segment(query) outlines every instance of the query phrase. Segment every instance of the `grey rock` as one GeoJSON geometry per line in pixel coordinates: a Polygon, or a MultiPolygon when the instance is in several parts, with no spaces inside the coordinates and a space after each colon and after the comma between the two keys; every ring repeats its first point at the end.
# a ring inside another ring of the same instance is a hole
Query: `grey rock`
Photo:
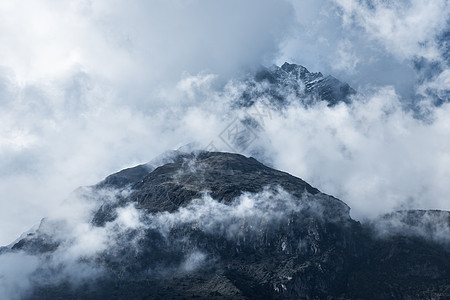
{"type": "Polygon", "coordinates": [[[251,78],[247,79],[245,88],[238,102],[240,106],[248,107],[252,105],[259,99],[265,98],[269,100],[271,105],[275,107],[281,108],[289,104],[289,95],[295,95],[295,99],[306,106],[321,101],[326,101],[330,107],[342,103],[351,103],[351,96],[356,94],[356,91],[347,84],[340,81],[332,76],[323,76],[321,72],[316,73],[308,71],[305,67],[298,65],[285,62],[281,67],[274,65],[269,68],[261,67],[251,78]]]}
{"type": "MultiPolygon", "coordinates": [[[[120,180],[111,182],[117,189],[126,188],[132,191],[105,205],[96,212],[92,222],[95,227],[107,226],[115,221],[118,209],[133,205],[142,213],[141,227],[116,233],[113,246],[94,257],[92,262],[104,268],[103,276],[82,285],[72,286],[69,282],[36,285],[29,299],[183,299],[187,298],[222,299],[448,299],[450,295],[450,246],[433,237],[449,229],[449,212],[435,211],[409,211],[392,213],[370,223],[361,224],[350,217],[350,208],[342,201],[321,192],[304,181],[287,173],[272,169],[251,158],[236,154],[201,151],[174,155],[169,163],[157,167],[147,174],[141,173],[142,167],[117,173],[120,180]],[[236,202],[250,196],[254,201],[246,213],[236,202]],[[424,234],[413,234],[404,228],[420,228],[424,234]],[[389,234],[383,234],[380,228],[388,228],[389,234]]],[[[9,251],[21,251],[31,254],[50,255],[62,246],[48,233],[57,232],[58,224],[44,221],[36,232],[15,244],[9,251]]]]}

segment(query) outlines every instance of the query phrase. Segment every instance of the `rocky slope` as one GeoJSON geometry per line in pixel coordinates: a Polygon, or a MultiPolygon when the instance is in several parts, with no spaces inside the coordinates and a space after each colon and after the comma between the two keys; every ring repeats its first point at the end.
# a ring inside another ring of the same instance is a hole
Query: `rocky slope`
{"type": "Polygon", "coordinates": [[[79,272],[81,262],[93,265],[99,272],[89,280],[75,281],[69,276],[55,281],[42,281],[37,278],[48,276],[58,277],[65,262],[47,268],[46,263],[52,256],[71,248],[61,235],[51,233],[57,232],[59,227],[50,221],[43,221],[39,229],[29,234],[3,252],[10,253],[25,253],[41,257],[42,263],[31,276],[35,284],[25,298],[34,299],[183,299],[190,298],[225,299],[450,299],[450,249],[448,240],[450,213],[439,211],[410,211],[393,213],[371,223],[362,225],[350,217],[348,205],[338,199],[322,193],[302,180],[283,172],[272,169],[251,158],[236,154],[213,152],[174,153],[159,160],[160,166],[151,163],[124,170],[110,176],[91,189],[99,195],[102,190],[115,191],[115,198],[104,202],[93,215],[91,225],[94,230],[110,234],[108,247],[72,262],[73,272],[79,272]],[[129,211],[138,213],[138,224],[124,228],[120,222],[129,211]]]}
{"type": "Polygon", "coordinates": [[[331,75],[323,76],[321,72],[316,73],[308,71],[305,67],[298,65],[285,62],[281,67],[274,65],[269,68],[262,67],[253,75],[245,81],[245,88],[237,103],[243,106],[250,106],[257,101],[261,99],[268,100],[274,107],[282,107],[288,103],[293,95],[296,101],[301,101],[305,106],[320,101],[326,101],[330,107],[341,102],[348,103],[351,101],[351,96],[356,94],[356,91],[347,84],[340,81],[331,75]]]}

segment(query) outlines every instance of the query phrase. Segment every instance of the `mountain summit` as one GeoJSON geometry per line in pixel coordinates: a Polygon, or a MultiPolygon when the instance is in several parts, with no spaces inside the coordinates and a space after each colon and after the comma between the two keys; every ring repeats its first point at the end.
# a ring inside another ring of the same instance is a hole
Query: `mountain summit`
{"type": "Polygon", "coordinates": [[[262,67],[249,78],[247,80],[247,86],[240,100],[241,105],[246,106],[252,105],[256,99],[263,98],[267,98],[274,106],[282,106],[287,104],[290,95],[295,95],[295,98],[301,100],[303,104],[307,105],[321,101],[326,101],[330,107],[342,102],[347,103],[351,102],[351,96],[356,94],[356,91],[347,84],[340,81],[331,75],[323,76],[321,72],[316,73],[308,71],[308,69],[300,65],[285,63],[280,67],[274,65],[269,68],[262,67]]]}
{"type": "Polygon", "coordinates": [[[450,248],[446,240],[434,238],[449,231],[450,214],[446,212],[413,212],[389,214],[372,224],[361,224],[350,217],[350,208],[342,201],[319,191],[301,179],[266,166],[254,159],[237,154],[201,151],[186,153],[175,152],[158,161],[161,165],[150,163],[117,172],[84,192],[83,196],[102,204],[91,216],[90,229],[83,228],[83,236],[74,238],[69,234],[75,230],[58,222],[44,219],[38,229],[1,251],[5,255],[20,255],[38,257],[38,266],[26,279],[33,283],[24,299],[180,299],[193,298],[216,299],[422,299],[442,299],[450,297],[450,248]],[[438,223],[434,230],[420,231],[438,223]],[[440,221],[434,224],[436,215],[440,221]]]}

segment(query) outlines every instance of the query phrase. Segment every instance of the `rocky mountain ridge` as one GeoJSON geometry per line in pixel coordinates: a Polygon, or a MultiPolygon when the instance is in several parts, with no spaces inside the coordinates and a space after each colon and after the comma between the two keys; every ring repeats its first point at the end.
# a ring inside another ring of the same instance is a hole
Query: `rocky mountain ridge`
{"type": "Polygon", "coordinates": [[[281,67],[274,65],[268,68],[262,67],[248,78],[244,82],[246,87],[238,101],[239,105],[246,107],[253,105],[259,99],[264,99],[275,107],[283,107],[289,103],[289,98],[294,95],[296,100],[301,102],[304,105],[309,105],[321,101],[327,102],[329,106],[333,106],[339,103],[351,103],[351,96],[355,95],[356,91],[347,84],[340,81],[331,75],[325,76],[319,72],[311,72],[306,68],[300,65],[285,62],[281,67]]]}
{"type": "MultiPolygon", "coordinates": [[[[25,233],[11,245],[0,248],[0,259],[27,263],[29,271],[11,286],[21,287],[11,299],[182,299],[192,298],[213,299],[450,299],[450,212],[431,210],[398,211],[361,223],[351,218],[349,205],[320,191],[303,180],[287,173],[270,168],[253,158],[231,153],[196,151],[188,148],[170,151],[149,162],[114,173],[95,185],[77,189],[72,197],[91,206],[85,220],[43,219],[38,227],[25,233]]],[[[293,101],[306,107],[320,103],[332,106],[354,101],[355,89],[333,77],[311,72],[301,65],[285,63],[281,66],[262,67],[242,80],[233,105],[245,110],[256,103],[281,110],[293,101]]],[[[261,125],[249,115],[238,121],[257,131],[261,125]]],[[[245,149],[246,136],[239,136],[233,145],[245,149]]]]}
{"type": "MultiPolygon", "coordinates": [[[[272,169],[251,158],[236,154],[200,151],[189,153],[173,153],[161,160],[162,166],[147,164],[124,170],[110,176],[91,189],[96,190],[115,190],[117,197],[112,201],[107,201],[94,213],[91,224],[94,230],[103,230],[112,236],[107,248],[80,259],[102,271],[91,280],[74,283],[68,278],[49,283],[37,282],[28,295],[28,299],[143,299],[173,299],[196,298],[221,299],[412,299],[448,299],[450,295],[450,246],[438,239],[449,232],[450,213],[438,211],[411,211],[389,214],[372,224],[361,224],[350,217],[348,206],[340,200],[322,193],[302,180],[283,172],[272,169]],[[120,221],[131,212],[139,213],[139,224],[122,230],[120,221]]],[[[45,261],[60,251],[65,251],[68,244],[63,238],[51,236],[60,227],[45,219],[37,231],[28,235],[3,252],[40,256],[44,264],[34,272],[36,277],[49,272],[55,277],[59,269],[46,268],[45,261]]]]}

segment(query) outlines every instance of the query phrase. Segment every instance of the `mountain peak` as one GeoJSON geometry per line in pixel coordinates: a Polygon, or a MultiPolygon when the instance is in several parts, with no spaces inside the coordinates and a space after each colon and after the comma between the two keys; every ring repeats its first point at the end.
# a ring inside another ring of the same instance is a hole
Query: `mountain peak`
{"type": "Polygon", "coordinates": [[[311,199],[314,198],[318,205],[323,206],[326,215],[331,218],[340,217],[349,218],[349,207],[340,200],[324,194],[301,179],[284,172],[267,167],[253,158],[238,154],[221,152],[208,152],[202,151],[189,155],[185,154],[171,162],[158,167],[144,177],[132,184],[131,188],[134,192],[114,205],[103,206],[95,216],[94,223],[100,225],[112,220],[115,216],[114,212],[118,206],[122,206],[128,203],[134,203],[140,208],[152,213],[167,211],[172,212],[189,204],[193,199],[200,198],[205,192],[218,201],[229,203],[244,193],[258,193],[269,187],[273,189],[282,188],[296,197],[302,198],[305,192],[311,195],[311,199]],[[323,197],[313,198],[315,194],[322,194],[323,197]]]}
{"type": "Polygon", "coordinates": [[[352,95],[356,94],[356,91],[347,84],[340,81],[332,76],[328,76],[324,77],[320,72],[315,73],[300,65],[285,62],[281,67],[274,65],[269,68],[261,67],[259,71],[254,74],[253,79],[256,83],[265,83],[267,84],[259,87],[249,84],[247,88],[244,92],[240,100],[241,105],[246,106],[250,106],[259,98],[267,98],[276,107],[283,107],[287,102],[286,98],[289,93],[293,93],[296,99],[306,105],[322,101],[327,101],[330,107],[342,102],[349,103],[352,95]]]}
{"type": "Polygon", "coordinates": [[[281,66],[281,69],[289,73],[292,73],[293,71],[307,73],[309,74],[310,72],[304,66],[295,64],[291,64],[287,62],[283,62],[285,63],[281,66]]]}
{"type": "Polygon", "coordinates": [[[377,220],[375,225],[361,224],[350,217],[350,208],[342,201],[319,191],[301,179],[266,166],[253,158],[231,153],[198,151],[189,152],[171,151],[147,164],[123,170],[107,177],[103,182],[92,187],[92,199],[102,202],[102,190],[116,196],[107,198],[94,215],[91,224],[75,228],[64,220],[59,221],[43,220],[37,231],[29,233],[10,247],[0,248],[0,255],[11,255],[46,258],[38,260],[36,271],[30,275],[30,281],[37,284],[30,293],[30,299],[74,299],[149,298],[182,299],[186,298],[231,299],[317,299],[328,298],[351,299],[369,299],[376,295],[378,299],[392,299],[392,295],[400,295],[404,298],[413,299],[448,297],[448,279],[450,275],[450,248],[432,236],[448,235],[450,216],[449,212],[425,211],[397,212],[377,220]],[[52,274],[55,282],[42,281],[42,274],[52,274]],[[72,236],[82,231],[83,236],[72,236]],[[85,276],[84,282],[76,276],[85,276]],[[77,258],[71,256],[81,252],[77,258]]]}

